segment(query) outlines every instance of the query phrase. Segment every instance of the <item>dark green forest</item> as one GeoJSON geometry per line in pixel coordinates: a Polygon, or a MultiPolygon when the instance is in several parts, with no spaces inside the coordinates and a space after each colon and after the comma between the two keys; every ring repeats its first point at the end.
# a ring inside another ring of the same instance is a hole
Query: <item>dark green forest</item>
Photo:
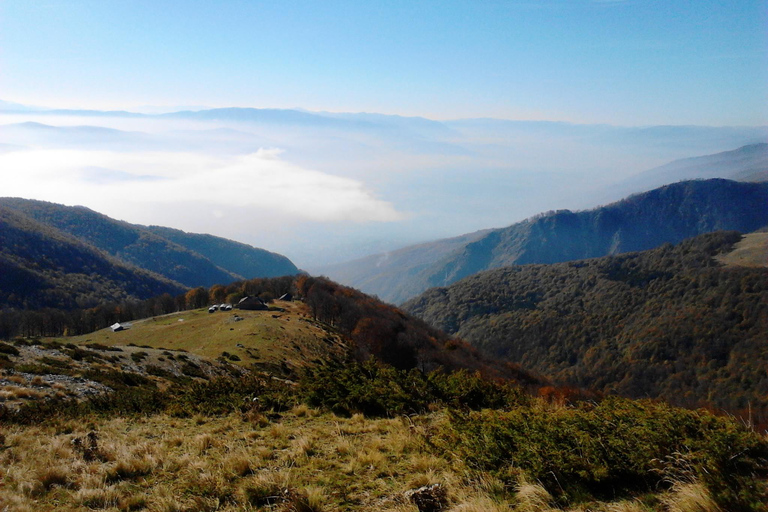
{"type": "Polygon", "coordinates": [[[0,309],[23,309],[27,310],[45,308],[71,309],[93,307],[106,302],[145,299],[167,293],[174,294],[183,293],[185,287],[159,275],[126,264],[66,234],[37,222],[12,210],[0,206],[0,309]]]}
{"type": "Polygon", "coordinates": [[[70,207],[48,202],[15,198],[0,198],[0,205],[64,235],[68,235],[127,264],[147,270],[188,287],[209,286],[258,277],[275,277],[283,275],[295,274],[299,271],[287,257],[215,236],[186,233],[178,230],[156,226],[150,227],[135,225],[113,219],[84,207],[70,207]]]}
{"type": "Polygon", "coordinates": [[[768,347],[765,342],[768,329],[768,269],[725,267],[712,257],[728,250],[742,238],[737,232],[720,232],[692,238],[674,246],[669,244],[649,251],[559,264],[513,266],[474,275],[446,288],[432,289],[405,304],[403,308],[433,325],[465,339],[483,351],[552,378],[556,383],[638,398],[652,397],[689,407],[707,406],[739,413],[744,417],[768,418],[768,347]]]}

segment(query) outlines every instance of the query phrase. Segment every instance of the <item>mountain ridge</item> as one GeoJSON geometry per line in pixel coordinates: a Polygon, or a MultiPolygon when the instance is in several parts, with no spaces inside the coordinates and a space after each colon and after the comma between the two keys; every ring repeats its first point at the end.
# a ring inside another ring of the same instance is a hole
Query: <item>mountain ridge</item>
{"type": "Polygon", "coordinates": [[[91,307],[107,301],[114,302],[143,299],[168,293],[173,294],[183,293],[185,287],[162,276],[120,261],[70,235],[54,229],[0,204],[0,281],[0,308],[36,309],[47,307],[67,309],[78,307],[91,307]]]}
{"type": "MultiPolygon", "coordinates": [[[[464,243],[455,243],[441,253],[440,258],[424,264],[416,271],[406,268],[389,268],[381,280],[370,264],[376,257],[351,262],[347,271],[341,265],[330,268],[329,277],[396,303],[402,302],[434,286],[444,286],[477,272],[513,264],[536,263],[552,263],[647,249],[666,243],[676,243],[691,236],[718,230],[752,231],[768,224],[768,183],[744,183],[720,179],[711,179],[676,183],[634,195],[602,207],[576,212],[565,210],[547,212],[504,228],[489,230],[474,238],[466,234],[464,243]]],[[[401,254],[419,250],[419,245],[399,250],[401,254]]],[[[440,247],[442,241],[432,243],[440,247]]]]}
{"type": "MultiPolygon", "coordinates": [[[[38,239],[38,243],[48,252],[43,256],[58,261],[59,268],[56,272],[75,275],[80,271],[71,265],[66,256],[77,248],[77,253],[90,254],[88,258],[98,260],[103,273],[112,275],[107,265],[115,265],[125,275],[128,288],[135,285],[131,272],[141,269],[163,285],[155,286],[157,296],[166,293],[178,294],[188,288],[228,283],[242,279],[297,274],[298,270],[289,259],[281,255],[211,235],[199,235],[157,226],[146,227],[116,220],[82,206],[70,207],[48,202],[14,198],[0,198],[0,206],[5,214],[6,237],[10,236],[12,226],[18,239],[24,240],[24,227],[31,231],[25,236],[38,239]]],[[[20,280],[23,275],[36,282],[29,270],[39,264],[14,250],[23,248],[27,245],[9,242],[3,246],[7,272],[13,272],[20,280]]],[[[118,291],[115,300],[128,297],[143,299],[150,297],[145,293],[128,293],[116,282],[107,286],[118,291]]],[[[55,276],[49,275],[38,284],[43,287],[56,288],[47,280],[55,276]]],[[[60,300],[56,299],[50,304],[43,302],[38,306],[59,306],[60,300]]],[[[11,288],[1,287],[7,295],[13,294],[11,283],[5,283],[11,288]]],[[[69,282],[70,288],[81,286],[69,282]]]]}

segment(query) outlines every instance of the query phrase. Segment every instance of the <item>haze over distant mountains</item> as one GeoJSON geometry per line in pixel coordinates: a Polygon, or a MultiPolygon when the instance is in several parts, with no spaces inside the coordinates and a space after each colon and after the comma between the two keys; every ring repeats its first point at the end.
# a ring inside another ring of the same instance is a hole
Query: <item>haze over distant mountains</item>
{"type": "Polygon", "coordinates": [[[678,160],[637,174],[611,187],[611,193],[624,193],[629,194],[647,190],[678,181],[698,179],[724,178],[739,181],[757,182],[762,181],[768,181],[768,143],[760,143],[741,147],[735,150],[709,155],[678,160]]]}
{"type": "Polygon", "coordinates": [[[118,111],[0,109],[0,167],[27,171],[10,175],[3,194],[85,206],[110,216],[143,225],[160,224],[192,232],[206,232],[287,254],[302,267],[316,270],[325,265],[414,244],[510,224],[550,209],[582,209],[617,200],[639,190],[614,188],[634,175],[677,159],[720,152],[768,140],[768,127],[669,126],[628,127],[543,121],[521,121],[490,119],[437,120],[370,113],[313,112],[297,109],[218,108],[153,114],[118,111]],[[119,193],[120,201],[109,200],[119,193]]]}
{"type": "Polygon", "coordinates": [[[752,231],[768,224],[768,183],[744,183],[719,179],[679,182],[633,196],[607,206],[580,212],[565,211],[549,212],[502,229],[496,229],[412,247],[327,268],[324,272],[331,278],[396,303],[402,302],[432,287],[448,285],[474,273],[515,264],[560,262],[648,249],[667,243],[675,243],[692,236],[718,230],[752,231]]]}

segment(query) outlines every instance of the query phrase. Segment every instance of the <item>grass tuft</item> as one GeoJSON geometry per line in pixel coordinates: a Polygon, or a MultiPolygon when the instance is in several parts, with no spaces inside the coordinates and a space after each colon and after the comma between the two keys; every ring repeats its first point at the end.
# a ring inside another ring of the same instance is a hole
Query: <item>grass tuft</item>
{"type": "Polygon", "coordinates": [[[664,497],[663,501],[666,507],[669,512],[720,512],[721,510],[714,501],[706,488],[701,483],[695,482],[676,482],[668,495],[664,497]]]}
{"type": "Polygon", "coordinates": [[[305,488],[303,492],[290,492],[286,504],[286,510],[290,512],[323,512],[325,508],[326,497],[322,488],[313,486],[305,488]]]}
{"type": "Polygon", "coordinates": [[[516,494],[517,506],[515,510],[522,512],[549,512],[553,510],[551,506],[553,498],[542,485],[529,483],[524,479],[522,479],[516,489],[516,494]]]}
{"type": "Polygon", "coordinates": [[[250,477],[240,489],[242,501],[247,504],[256,507],[269,507],[277,504],[285,500],[286,492],[271,474],[261,474],[250,477]]]}
{"type": "Polygon", "coordinates": [[[71,469],[63,466],[52,466],[43,468],[37,471],[36,477],[37,485],[33,489],[33,494],[41,494],[49,491],[55,487],[74,488],[77,480],[73,474],[71,469]]]}
{"type": "Polygon", "coordinates": [[[116,465],[108,470],[105,478],[108,483],[112,483],[124,480],[131,480],[151,474],[155,465],[153,460],[148,457],[144,457],[127,460],[119,460],[116,465]]]}

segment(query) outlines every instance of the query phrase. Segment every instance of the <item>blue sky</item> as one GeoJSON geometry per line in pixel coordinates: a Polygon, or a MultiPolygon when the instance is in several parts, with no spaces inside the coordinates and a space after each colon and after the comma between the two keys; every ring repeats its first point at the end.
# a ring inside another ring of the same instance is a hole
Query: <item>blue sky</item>
{"type": "Polygon", "coordinates": [[[387,1],[224,1],[0,0],[0,99],[55,107],[130,108],[142,105],[190,105],[267,107],[418,115],[438,119],[490,117],[636,125],[667,124],[744,125],[768,124],[768,1],[655,0],[387,1]]]}

